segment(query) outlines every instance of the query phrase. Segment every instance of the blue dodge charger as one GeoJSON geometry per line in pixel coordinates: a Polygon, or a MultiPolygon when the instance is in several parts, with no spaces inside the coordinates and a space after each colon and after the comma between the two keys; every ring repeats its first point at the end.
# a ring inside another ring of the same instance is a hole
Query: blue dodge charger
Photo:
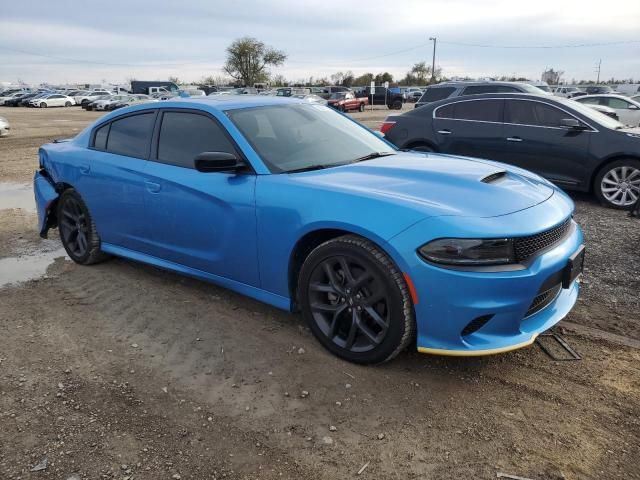
{"type": "Polygon", "coordinates": [[[329,351],[351,362],[378,363],[392,358],[411,344],[421,352],[448,355],[481,355],[499,353],[526,346],[568,314],[577,299],[584,254],[582,231],[572,218],[573,202],[551,183],[528,171],[490,161],[429,153],[400,151],[366,128],[330,108],[298,100],[271,97],[223,96],[200,99],[182,99],[130,107],[104,116],[73,139],[42,146],[34,182],[41,236],[55,226],[71,260],[86,266],[116,255],[209,281],[289,311],[300,310],[315,336],[329,351]]]}

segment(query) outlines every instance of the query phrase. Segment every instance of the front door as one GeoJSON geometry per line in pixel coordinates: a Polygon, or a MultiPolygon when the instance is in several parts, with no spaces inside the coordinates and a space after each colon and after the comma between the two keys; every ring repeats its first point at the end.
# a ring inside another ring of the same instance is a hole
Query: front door
{"type": "Polygon", "coordinates": [[[590,137],[594,133],[591,128],[578,119],[586,130],[573,129],[562,126],[562,119],[577,119],[572,114],[545,102],[531,100],[507,99],[505,103],[505,120],[503,146],[506,161],[539,174],[561,186],[572,187],[583,186],[589,177],[589,171],[586,164],[590,137]]]}
{"type": "Polygon", "coordinates": [[[240,155],[224,128],[209,114],[195,110],[182,110],[164,109],[157,128],[157,144],[145,171],[150,224],[152,229],[154,255],[171,262],[254,286],[259,286],[256,241],[255,187],[256,176],[252,172],[238,173],[212,172],[203,173],[194,168],[194,157],[203,152],[225,152],[240,155]]]}

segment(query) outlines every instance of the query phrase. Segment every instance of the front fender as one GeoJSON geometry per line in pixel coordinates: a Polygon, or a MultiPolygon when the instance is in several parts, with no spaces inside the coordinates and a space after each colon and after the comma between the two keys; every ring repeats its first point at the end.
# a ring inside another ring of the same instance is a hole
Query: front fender
{"type": "Polygon", "coordinates": [[[54,209],[59,195],[53,183],[50,178],[39,171],[34,174],[33,187],[38,217],[38,229],[39,235],[43,238],[47,238],[47,233],[50,227],[56,227],[56,222],[54,209]]]}

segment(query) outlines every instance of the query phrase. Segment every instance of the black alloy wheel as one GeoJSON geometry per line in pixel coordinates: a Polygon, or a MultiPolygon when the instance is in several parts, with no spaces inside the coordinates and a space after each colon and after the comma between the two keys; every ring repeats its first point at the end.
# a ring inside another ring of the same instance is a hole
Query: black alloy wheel
{"type": "Polygon", "coordinates": [[[413,338],[415,327],[413,308],[406,284],[402,275],[387,255],[371,242],[357,236],[345,236],[325,242],[312,252],[303,265],[300,276],[300,298],[303,312],[314,334],[327,349],[346,360],[358,363],[379,363],[391,359],[404,349],[413,338]]]}
{"type": "Polygon", "coordinates": [[[69,257],[78,264],[89,265],[103,260],[107,257],[100,249],[100,241],[94,223],[84,202],[74,189],[69,189],[64,191],[58,202],[57,214],[58,226],[62,243],[69,257]]]}

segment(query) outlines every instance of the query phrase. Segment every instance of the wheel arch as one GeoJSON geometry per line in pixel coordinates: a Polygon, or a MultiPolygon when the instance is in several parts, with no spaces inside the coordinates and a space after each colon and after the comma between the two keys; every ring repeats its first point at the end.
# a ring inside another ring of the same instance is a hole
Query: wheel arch
{"type": "Polygon", "coordinates": [[[419,139],[413,139],[405,143],[402,148],[405,149],[411,149],[421,145],[426,145],[433,149],[434,152],[439,152],[439,150],[435,143],[427,139],[421,138],[419,139]]]}
{"type": "Polygon", "coordinates": [[[292,311],[298,311],[297,299],[298,279],[300,271],[305,260],[314,249],[326,241],[346,235],[353,235],[361,237],[372,243],[389,257],[391,261],[395,264],[399,271],[406,272],[407,268],[399,258],[398,254],[384,240],[369,232],[365,232],[358,228],[350,228],[347,226],[339,226],[335,227],[321,227],[315,228],[307,232],[298,239],[290,253],[288,268],[288,285],[292,311]]]}
{"type": "Polygon", "coordinates": [[[616,161],[622,160],[629,159],[640,161],[640,155],[632,153],[620,153],[618,154],[614,154],[608,157],[601,162],[593,171],[591,175],[589,180],[588,191],[593,193],[594,189],[594,183],[597,176],[606,166],[616,161]]]}

